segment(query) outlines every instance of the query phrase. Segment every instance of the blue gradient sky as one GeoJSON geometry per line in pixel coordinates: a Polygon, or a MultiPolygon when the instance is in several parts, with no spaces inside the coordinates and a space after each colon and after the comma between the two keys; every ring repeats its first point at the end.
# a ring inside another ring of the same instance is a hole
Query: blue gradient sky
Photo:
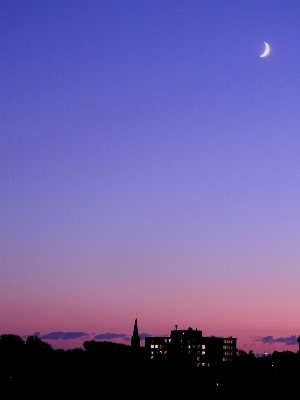
{"type": "Polygon", "coordinates": [[[37,331],[44,333],[54,331],[100,333],[111,332],[131,334],[137,312],[141,331],[157,335],[169,333],[176,323],[181,328],[198,327],[205,335],[231,335],[238,338],[238,347],[258,348],[260,344],[251,340],[258,336],[288,337],[300,333],[300,11],[299,1],[4,1],[1,5],[1,333],[31,334],[37,331]],[[268,57],[260,58],[266,41],[272,49],[268,57]]]}

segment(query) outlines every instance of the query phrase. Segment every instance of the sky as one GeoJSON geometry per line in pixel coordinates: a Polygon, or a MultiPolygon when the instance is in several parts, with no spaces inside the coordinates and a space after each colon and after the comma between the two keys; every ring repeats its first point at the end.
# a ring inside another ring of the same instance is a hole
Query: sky
{"type": "Polygon", "coordinates": [[[1,215],[0,334],[11,333],[25,336],[37,333],[55,347],[74,348],[93,338],[129,342],[136,317],[142,335],[169,335],[176,323],[179,329],[198,328],[206,336],[237,337],[237,347],[247,351],[298,350],[295,339],[300,333],[300,14],[299,1],[198,0],[83,1],[74,0],[14,1],[2,0],[0,5],[1,63],[1,215]],[[265,41],[270,45],[270,55],[261,58],[265,41]]]}

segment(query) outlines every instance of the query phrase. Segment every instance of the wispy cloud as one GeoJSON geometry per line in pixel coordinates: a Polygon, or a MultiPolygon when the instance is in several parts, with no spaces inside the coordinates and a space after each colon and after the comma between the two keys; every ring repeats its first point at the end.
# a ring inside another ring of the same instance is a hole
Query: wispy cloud
{"type": "MultiPolygon", "coordinates": [[[[153,336],[151,334],[147,333],[140,333],[139,336],[141,340],[144,340],[146,336],[147,337],[153,336]]],[[[124,336],[123,340],[126,341],[130,341],[131,339],[132,338],[128,336],[125,338],[124,336]]]]}
{"type": "Polygon", "coordinates": [[[279,343],[283,343],[287,345],[297,345],[297,337],[296,335],[292,335],[288,337],[283,337],[275,338],[272,336],[267,336],[261,337],[257,336],[254,340],[265,344],[279,343]]]}
{"type": "Polygon", "coordinates": [[[95,336],[94,335],[94,340],[109,340],[113,339],[122,338],[125,340],[125,338],[129,335],[127,335],[123,333],[119,334],[115,333],[105,333],[103,334],[99,334],[95,336]]]}
{"type": "Polygon", "coordinates": [[[52,340],[67,340],[76,339],[84,337],[85,338],[89,337],[89,334],[85,332],[63,332],[60,331],[56,332],[52,332],[39,336],[43,341],[43,339],[52,340]]]}
{"type": "Polygon", "coordinates": [[[152,335],[153,334],[145,333],[140,333],[139,336],[141,340],[144,340],[146,336],[147,337],[151,337],[152,335]]]}

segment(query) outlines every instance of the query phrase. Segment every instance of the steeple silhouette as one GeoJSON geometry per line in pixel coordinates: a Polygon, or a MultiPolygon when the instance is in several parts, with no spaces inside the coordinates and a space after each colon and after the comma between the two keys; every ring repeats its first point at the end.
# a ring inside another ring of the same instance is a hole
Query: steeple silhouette
{"type": "Polygon", "coordinates": [[[135,319],[135,321],[133,333],[131,340],[131,346],[132,350],[135,350],[140,348],[140,338],[138,334],[138,330],[137,319],[135,319]]]}

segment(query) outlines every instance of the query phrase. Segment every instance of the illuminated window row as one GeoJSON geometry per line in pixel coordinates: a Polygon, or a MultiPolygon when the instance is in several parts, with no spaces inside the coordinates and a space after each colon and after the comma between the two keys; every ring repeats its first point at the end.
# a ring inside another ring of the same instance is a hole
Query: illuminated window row
{"type": "Polygon", "coordinates": [[[230,362],[228,361],[232,362],[233,361],[233,357],[229,356],[223,356],[223,362],[230,362]]]}

